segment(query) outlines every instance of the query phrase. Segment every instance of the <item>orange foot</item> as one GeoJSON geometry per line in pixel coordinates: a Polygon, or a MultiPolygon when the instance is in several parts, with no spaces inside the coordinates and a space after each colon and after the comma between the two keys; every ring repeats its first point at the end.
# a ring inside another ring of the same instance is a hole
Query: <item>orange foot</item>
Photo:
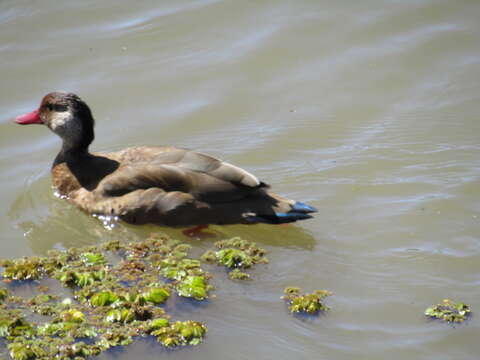
{"type": "Polygon", "coordinates": [[[204,232],[201,230],[208,228],[208,225],[197,225],[197,226],[183,230],[182,233],[186,236],[193,238],[199,239],[214,238],[216,237],[216,234],[209,232],[204,232]]]}

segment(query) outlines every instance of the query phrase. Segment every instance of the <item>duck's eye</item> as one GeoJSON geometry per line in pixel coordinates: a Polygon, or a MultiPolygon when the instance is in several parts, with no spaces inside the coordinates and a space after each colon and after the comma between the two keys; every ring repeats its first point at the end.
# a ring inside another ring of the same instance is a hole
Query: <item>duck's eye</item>
{"type": "Polygon", "coordinates": [[[52,107],[54,111],[59,112],[63,112],[67,111],[68,108],[67,105],[61,104],[53,104],[52,107]]]}

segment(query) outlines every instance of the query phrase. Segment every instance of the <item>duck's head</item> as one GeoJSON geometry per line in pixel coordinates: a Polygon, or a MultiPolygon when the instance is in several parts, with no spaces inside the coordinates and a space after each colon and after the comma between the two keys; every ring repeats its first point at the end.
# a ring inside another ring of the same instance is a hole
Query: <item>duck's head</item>
{"type": "Polygon", "coordinates": [[[89,107],[80,97],[73,93],[57,92],[53,92],[46,95],[42,100],[38,109],[20,116],[15,119],[16,123],[24,125],[31,124],[44,124],[63,139],[63,149],[67,151],[88,151],[88,147],[94,138],[94,120],[89,107]]]}

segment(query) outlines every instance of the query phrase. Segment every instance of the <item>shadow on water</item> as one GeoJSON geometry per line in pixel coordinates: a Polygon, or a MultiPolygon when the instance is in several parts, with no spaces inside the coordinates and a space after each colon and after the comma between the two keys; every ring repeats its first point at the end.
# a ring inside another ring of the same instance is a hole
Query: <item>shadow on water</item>
{"type": "MultiPolygon", "coordinates": [[[[325,311],[321,311],[315,314],[301,313],[302,312],[291,313],[292,316],[297,320],[303,323],[308,324],[312,324],[317,321],[321,321],[321,319],[325,317],[327,312],[325,311]]],[[[287,312],[290,313],[290,312],[287,308],[287,312]]]]}

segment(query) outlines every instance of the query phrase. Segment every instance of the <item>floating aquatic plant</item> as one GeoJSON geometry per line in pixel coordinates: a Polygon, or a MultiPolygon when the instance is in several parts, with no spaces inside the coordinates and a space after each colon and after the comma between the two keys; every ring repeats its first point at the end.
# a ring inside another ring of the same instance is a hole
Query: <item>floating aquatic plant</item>
{"type": "Polygon", "coordinates": [[[106,260],[102,253],[98,253],[86,252],[82,254],[80,254],[80,257],[84,263],[88,266],[98,265],[105,264],[106,260]]]}
{"type": "Polygon", "coordinates": [[[248,268],[252,266],[253,262],[252,257],[248,255],[245,251],[233,248],[226,248],[216,252],[216,256],[218,263],[225,266],[229,268],[248,268]]]}
{"type": "Polygon", "coordinates": [[[0,304],[7,298],[8,294],[8,290],[4,288],[0,288],[0,304]]]}
{"type": "Polygon", "coordinates": [[[28,345],[24,343],[14,342],[7,345],[11,356],[15,360],[24,360],[35,359],[44,355],[46,355],[42,350],[35,346],[28,345]]]}
{"type": "Polygon", "coordinates": [[[8,279],[15,280],[34,280],[38,279],[42,277],[41,264],[39,259],[35,257],[31,258],[25,258],[15,261],[5,260],[0,263],[0,266],[4,267],[3,277],[8,279]]]}
{"type": "Polygon", "coordinates": [[[192,321],[187,321],[183,322],[179,321],[171,324],[165,319],[156,319],[151,325],[150,330],[150,334],[157,337],[157,340],[164,345],[168,347],[183,345],[195,345],[199,344],[207,332],[207,328],[201,323],[192,321]]]}
{"type": "MultiPolygon", "coordinates": [[[[258,263],[268,263],[268,259],[265,256],[266,252],[264,249],[257,247],[256,243],[245,240],[238,237],[227,240],[218,241],[214,245],[217,250],[210,250],[204,253],[201,258],[204,262],[215,263],[218,265],[222,265],[230,269],[247,269],[258,263]]],[[[233,271],[228,275],[232,279],[237,279],[244,280],[249,278],[248,274],[238,271],[231,274],[233,271]]]]}
{"type": "Polygon", "coordinates": [[[150,289],[146,292],[142,294],[143,298],[148,302],[155,304],[161,304],[165,302],[170,296],[170,291],[166,288],[154,288],[150,289]]]}
{"type": "Polygon", "coordinates": [[[125,309],[113,309],[108,312],[105,318],[105,321],[110,322],[114,322],[127,323],[131,322],[136,319],[135,318],[135,313],[132,309],[128,309],[124,308],[125,309]]]}
{"type": "Polygon", "coordinates": [[[287,287],[284,291],[285,294],[282,298],[288,302],[289,306],[289,310],[293,313],[302,313],[315,314],[321,311],[326,311],[330,309],[321,302],[325,297],[332,295],[331,291],[323,290],[317,290],[312,293],[300,295],[300,288],[296,287],[287,287]]]}
{"type": "Polygon", "coordinates": [[[440,319],[447,322],[463,322],[470,315],[471,311],[469,306],[461,302],[455,303],[448,299],[444,299],[441,304],[430,307],[425,310],[425,315],[434,318],[440,319]]]}
{"type": "Polygon", "coordinates": [[[64,322],[81,323],[85,321],[85,314],[82,312],[76,309],[70,309],[64,311],[60,313],[60,317],[64,322]]]}
{"type": "Polygon", "coordinates": [[[30,337],[34,334],[34,330],[32,326],[29,322],[25,320],[24,316],[17,311],[12,311],[8,312],[0,311],[0,337],[4,337],[13,338],[20,336],[30,337]]]}
{"type": "Polygon", "coordinates": [[[193,259],[180,259],[176,256],[172,256],[167,258],[160,263],[159,266],[161,269],[161,274],[168,279],[173,280],[181,280],[189,275],[203,275],[203,270],[201,270],[201,266],[200,261],[193,259]]]}
{"type": "Polygon", "coordinates": [[[193,298],[197,300],[204,300],[207,296],[210,286],[208,285],[204,276],[188,276],[179,282],[176,286],[177,291],[180,296],[193,298]]]}
{"type": "Polygon", "coordinates": [[[0,261],[0,266],[4,268],[3,277],[9,280],[9,284],[17,281],[30,280],[37,281],[40,294],[28,299],[16,296],[6,288],[0,288],[0,338],[6,339],[8,351],[13,359],[81,359],[94,356],[115,346],[124,346],[131,343],[136,336],[154,335],[163,346],[190,345],[198,344],[206,333],[206,326],[192,321],[171,323],[162,306],[175,290],[179,295],[204,300],[213,286],[208,284],[209,275],[203,271],[198,260],[187,258],[189,246],[164,236],[153,236],[143,241],[126,244],[114,241],[97,246],[49,252],[48,256],[0,261]],[[40,283],[43,278],[57,279],[72,295],[65,297],[48,293],[50,289],[40,283]],[[33,312],[51,318],[39,324],[31,321],[27,315],[33,312]],[[107,259],[117,258],[114,264],[109,264],[107,259]],[[78,340],[90,337],[88,344],[78,340]],[[169,283],[161,282],[164,277],[169,283]]]}
{"type": "Polygon", "coordinates": [[[246,280],[250,278],[250,275],[247,273],[243,272],[238,269],[234,269],[228,273],[229,277],[232,280],[246,280]]]}
{"type": "Polygon", "coordinates": [[[110,291],[102,291],[104,292],[100,292],[93,295],[90,300],[90,304],[95,307],[102,306],[108,306],[118,301],[120,299],[119,298],[114,292],[110,291]]]}
{"type": "Polygon", "coordinates": [[[86,272],[78,272],[69,270],[71,271],[59,272],[59,276],[58,280],[60,280],[65,286],[72,287],[76,286],[80,287],[84,287],[89,285],[93,285],[97,281],[102,281],[105,277],[106,273],[105,270],[94,271],[86,272]]]}
{"type": "Polygon", "coordinates": [[[51,322],[49,322],[39,325],[37,328],[36,337],[42,337],[55,336],[63,338],[71,337],[72,338],[92,338],[97,337],[98,333],[93,326],[88,325],[85,321],[85,317],[81,322],[80,320],[74,321],[62,321],[58,317],[51,322]]]}

